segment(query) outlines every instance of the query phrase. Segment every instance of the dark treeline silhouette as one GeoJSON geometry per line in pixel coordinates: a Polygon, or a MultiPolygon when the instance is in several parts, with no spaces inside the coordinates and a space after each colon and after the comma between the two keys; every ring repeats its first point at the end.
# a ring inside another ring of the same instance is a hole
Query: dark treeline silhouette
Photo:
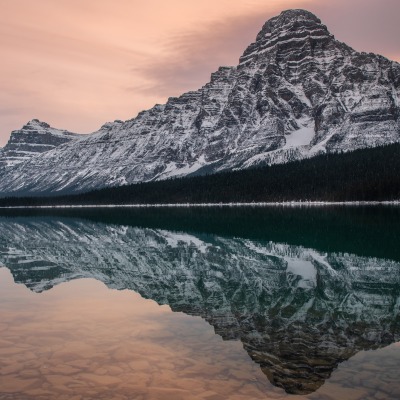
{"type": "Polygon", "coordinates": [[[214,235],[226,238],[241,238],[255,241],[283,243],[314,249],[321,252],[338,252],[354,254],[364,257],[386,258],[400,262],[400,248],[399,244],[400,232],[400,207],[395,206],[379,207],[368,206],[350,207],[333,206],[323,207],[217,207],[127,208],[53,208],[30,208],[18,209],[14,208],[0,209],[0,223],[4,223],[6,219],[27,221],[62,222],[68,225],[77,220],[99,224],[118,225],[187,233],[209,242],[214,235]]]}
{"type": "Polygon", "coordinates": [[[325,154],[309,159],[282,164],[237,171],[224,172],[211,175],[169,179],[162,181],[142,183],[112,188],[106,188],[78,194],[46,197],[11,197],[0,199],[0,206],[70,205],[183,203],[259,202],[308,201],[379,201],[400,199],[400,143],[385,146],[359,150],[347,153],[325,154]]]}

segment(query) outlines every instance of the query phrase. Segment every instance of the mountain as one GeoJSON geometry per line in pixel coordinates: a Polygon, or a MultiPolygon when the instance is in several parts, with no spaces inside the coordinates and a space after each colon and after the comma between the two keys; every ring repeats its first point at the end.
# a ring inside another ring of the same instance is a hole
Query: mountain
{"type": "Polygon", "coordinates": [[[241,340],[244,349],[260,367],[272,384],[284,388],[288,393],[307,394],[317,390],[339,364],[362,350],[382,348],[400,339],[399,310],[400,262],[381,258],[367,257],[344,252],[323,252],[310,248],[282,243],[210,234],[200,234],[74,219],[56,217],[36,218],[0,218],[0,263],[8,267],[16,281],[39,293],[61,283],[80,278],[94,278],[106,284],[109,288],[133,290],[160,304],[168,304],[172,310],[204,318],[224,340],[241,340]]]}
{"type": "Polygon", "coordinates": [[[48,124],[35,119],[33,119],[23,126],[20,130],[16,130],[12,132],[9,140],[5,147],[0,149],[0,168],[14,166],[28,160],[32,157],[55,148],[62,144],[73,141],[82,136],[65,130],[61,130],[53,128],[48,124]]]}
{"type": "Polygon", "coordinates": [[[338,41],[334,37],[315,15],[303,10],[288,10],[266,22],[256,39],[245,51],[236,67],[221,67],[201,89],[170,99],[163,105],[157,105],[130,120],[107,123],[97,131],[80,140],[68,143],[6,170],[0,178],[0,190],[3,194],[83,191],[100,187],[163,179],[173,176],[210,173],[223,170],[241,169],[260,164],[281,163],[325,152],[349,151],[359,148],[376,146],[400,141],[400,64],[374,54],[361,53],[338,41]]]}
{"type": "Polygon", "coordinates": [[[127,206],[138,205],[177,204],[194,206],[198,204],[239,204],[297,202],[306,205],[311,202],[376,202],[400,204],[400,142],[384,146],[360,149],[345,153],[326,153],[305,159],[255,168],[221,172],[204,176],[186,176],[173,179],[145,182],[93,190],[78,194],[13,196],[0,198],[0,207],[59,206],[73,205],[78,206],[123,205],[127,206]]]}

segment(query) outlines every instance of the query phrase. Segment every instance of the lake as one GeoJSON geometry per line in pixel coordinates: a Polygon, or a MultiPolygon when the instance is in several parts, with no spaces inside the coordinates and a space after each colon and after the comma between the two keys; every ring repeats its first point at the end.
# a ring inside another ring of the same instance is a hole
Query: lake
{"type": "Polygon", "coordinates": [[[324,207],[216,208],[0,210],[0,399],[238,399],[288,399],[300,395],[305,399],[399,399],[398,367],[400,363],[400,207],[324,207]]]}

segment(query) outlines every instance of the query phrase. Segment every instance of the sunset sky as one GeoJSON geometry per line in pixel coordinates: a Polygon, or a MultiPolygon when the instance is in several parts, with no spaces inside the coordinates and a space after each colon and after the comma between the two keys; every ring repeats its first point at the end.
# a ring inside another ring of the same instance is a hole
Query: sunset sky
{"type": "Polygon", "coordinates": [[[132,118],[140,111],[189,90],[197,89],[208,81],[211,73],[221,65],[236,65],[243,50],[252,42],[266,20],[288,8],[304,8],[315,13],[335,36],[357,50],[378,53],[400,62],[400,25],[398,21],[400,14],[400,0],[394,0],[145,0],[0,0],[0,34],[1,52],[0,75],[0,147],[7,143],[11,130],[18,129],[33,117],[45,121],[56,127],[86,134],[98,129],[105,121],[132,118]]]}

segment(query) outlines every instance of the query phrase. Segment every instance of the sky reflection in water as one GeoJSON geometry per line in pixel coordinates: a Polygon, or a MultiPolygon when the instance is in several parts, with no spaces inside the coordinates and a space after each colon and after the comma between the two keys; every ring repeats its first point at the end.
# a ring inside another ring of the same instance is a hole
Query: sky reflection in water
{"type": "Polygon", "coordinates": [[[400,390],[396,372],[400,354],[398,344],[390,344],[399,340],[399,264],[395,252],[390,253],[392,260],[373,256],[374,246],[365,247],[365,253],[357,242],[371,242],[379,233],[366,232],[366,227],[388,226],[388,234],[397,235],[396,226],[390,223],[397,211],[330,211],[336,215],[314,212],[309,226],[297,226],[308,217],[299,210],[290,216],[292,231],[306,233],[275,242],[271,240],[283,235],[284,227],[265,223],[275,215],[227,215],[222,212],[205,228],[200,229],[196,217],[187,215],[182,220],[187,225],[176,231],[177,218],[170,214],[155,220],[134,214],[125,217],[125,224],[118,215],[92,215],[90,219],[54,216],[32,216],[0,218],[0,262],[7,267],[0,270],[0,398],[141,398],[206,399],[287,398],[293,393],[306,394],[310,399],[365,398],[378,395],[393,399],[400,390]],[[349,216],[354,236],[353,253],[336,251],[341,244],[335,233],[347,227],[349,216]],[[311,233],[326,228],[327,217],[334,219],[332,241],[327,237],[318,241],[311,233]],[[247,230],[246,223],[258,219],[262,225],[247,230]],[[231,235],[225,222],[232,220],[231,235]],[[313,240],[317,248],[304,247],[313,240]],[[243,217],[242,232],[236,228],[243,217]],[[330,243],[334,251],[328,252],[325,246],[330,243]]]}

